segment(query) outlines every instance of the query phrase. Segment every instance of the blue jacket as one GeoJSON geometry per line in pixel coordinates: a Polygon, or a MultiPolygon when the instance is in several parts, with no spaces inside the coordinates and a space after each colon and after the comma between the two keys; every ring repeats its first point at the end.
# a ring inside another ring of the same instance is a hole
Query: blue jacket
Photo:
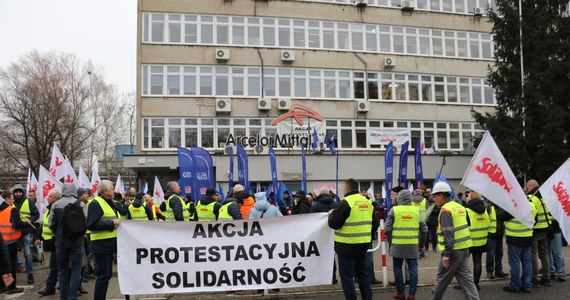
{"type": "Polygon", "coordinates": [[[251,210],[250,212],[249,219],[260,219],[263,213],[263,218],[269,218],[280,217],[283,215],[277,207],[271,205],[267,200],[263,199],[260,199],[255,202],[254,206],[251,210]]]}

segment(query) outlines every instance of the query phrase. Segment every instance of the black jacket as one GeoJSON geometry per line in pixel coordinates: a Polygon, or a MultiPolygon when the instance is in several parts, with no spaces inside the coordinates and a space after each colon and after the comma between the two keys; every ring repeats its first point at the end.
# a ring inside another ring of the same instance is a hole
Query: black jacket
{"type": "MultiPolygon", "coordinates": [[[[113,231],[115,228],[113,221],[109,219],[100,219],[103,215],[103,211],[97,200],[92,200],[89,205],[88,209],[87,220],[87,229],[93,231],[113,231]]],[[[111,239],[106,239],[91,241],[89,243],[91,252],[98,254],[113,254],[117,252],[117,238],[109,238],[111,239]]],[[[104,199],[107,203],[115,212],[118,218],[115,206],[113,205],[113,201],[110,199],[104,199]]]]}
{"type": "Polygon", "coordinates": [[[326,194],[319,194],[315,199],[312,206],[311,211],[312,212],[328,212],[329,210],[337,208],[340,204],[340,202],[336,202],[328,193],[326,194]]]}
{"type": "Polygon", "coordinates": [[[292,215],[303,214],[307,214],[311,212],[311,205],[309,201],[307,199],[303,198],[304,199],[300,199],[297,203],[295,203],[292,209],[292,215]]]}
{"type": "MultiPolygon", "coordinates": [[[[343,199],[340,203],[339,207],[334,210],[329,216],[328,221],[329,227],[335,230],[340,229],[344,224],[347,218],[350,216],[351,210],[350,206],[347,201],[343,199]]],[[[353,244],[348,244],[335,241],[334,246],[337,253],[341,255],[352,256],[365,254],[369,248],[370,243],[353,244]]],[[[371,237],[377,230],[379,225],[379,221],[376,217],[375,219],[372,211],[372,224],[371,237]]],[[[357,194],[359,191],[353,191],[346,194],[345,197],[353,194],[357,194]]]]}
{"type": "MultiPolygon", "coordinates": [[[[28,200],[30,211],[30,216],[29,218],[32,223],[36,223],[38,220],[40,216],[39,212],[35,203],[33,200],[27,199],[27,195],[24,193],[20,199],[17,199],[14,195],[14,206],[19,209],[17,211],[21,211],[21,207],[25,201],[26,200],[28,200]]],[[[22,235],[29,234],[34,232],[34,228],[29,224],[25,222],[26,226],[22,227],[22,235]]]]}
{"type": "Polygon", "coordinates": [[[243,217],[240,210],[240,206],[237,199],[232,197],[229,197],[224,200],[220,206],[220,207],[226,204],[231,203],[228,208],[228,213],[231,217],[232,215],[233,220],[241,220],[244,218],[243,217]]]}

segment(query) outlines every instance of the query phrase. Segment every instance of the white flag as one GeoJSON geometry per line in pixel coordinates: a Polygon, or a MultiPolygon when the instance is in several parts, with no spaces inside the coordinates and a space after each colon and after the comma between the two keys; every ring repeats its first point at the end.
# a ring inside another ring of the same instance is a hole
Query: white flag
{"type": "Polygon", "coordinates": [[[52,153],[51,161],[49,171],[52,175],[53,176],[58,180],[64,177],[65,175],[65,159],[63,155],[61,153],[57,145],[54,142],[52,153]]]}
{"type": "Polygon", "coordinates": [[[148,192],[148,182],[145,182],[145,184],[142,190],[142,193],[147,194],[148,192]]]}
{"type": "Polygon", "coordinates": [[[3,199],[0,195],[0,206],[4,201],[5,203],[4,197],[3,199]]]}
{"type": "Polygon", "coordinates": [[[382,198],[385,199],[387,198],[387,195],[385,186],[383,183],[382,188],[382,198]]]}
{"type": "MultiPolygon", "coordinates": [[[[40,165],[39,180],[39,184],[41,188],[40,192],[36,193],[37,201],[37,206],[40,213],[43,217],[43,213],[48,204],[47,198],[49,193],[53,188],[60,192],[62,191],[62,183],[53,176],[50,172],[40,165]]],[[[44,220],[41,217],[40,220],[44,220]]]]}
{"type": "Polygon", "coordinates": [[[532,228],[535,222],[531,212],[529,201],[503,156],[489,132],[487,130],[463,177],[461,184],[479,193],[508,212],[526,226],[532,228]]]}
{"type": "Polygon", "coordinates": [[[67,158],[68,157],[64,157],[64,183],[68,183],[73,184],[78,188],[79,186],[77,177],[75,173],[71,164],[67,158]]]}
{"type": "Polygon", "coordinates": [[[89,189],[91,188],[91,184],[89,179],[86,174],[82,166],[80,166],[79,171],[79,176],[78,181],[79,187],[81,187],[85,189],[89,189]]]}
{"type": "Polygon", "coordinates": [[[155,178],[155,179],[153,195],[154,202],[156,205],[160,205],[161,203],[165,201],[164,196],[164,192],[158,179],[156,175],[155,178]]]}
{"type": "Polygon", "coordinates": [[[30,186],[28,190],[33,190],[37,192],[38,190],[38,180],[33,172],[31,174],[30,182],[30,186]]]}
{"type": "Polygon", "coordinates": [[[413,183],[408,185],[408,190],[411,192],[409,193],[413,193],[414,190],[413,183]]]}
{"type": "Polygon", "coordinates": [[[31,176],[32,172],[30,167],[28,170],[27,182],[26,189],[26,194],[29,190],[30,192],[31,186],[31,176]]]}
{"type": "Polygon", "coordinates": [[[121,178],[121,177],[120,173],[117,178],[114,191],[117,193],[125,194],[125,192],[123,182],[121,178]]]}
{"type": "Polygon", "coordinates": [[[570,157],[547,181],[543,183],[539,189],[542,198],[552,215],[559,223],[564,236],[569,237],[570,235],[570,199],[568,189],[570,186],[570,157]]]}
{"type": "Polygon", "coordinates": [[[91,182],[91,188],[94,196],[97,196],[98,194],[98,186],[101,180],[95,167],[92,171],[91,182]]]}
{"type": "Polygon", "coordinates": [[[372,184],[367,191],[367,195],[371,198],[370,199],[374,200],[374,189],[372,184]]]}

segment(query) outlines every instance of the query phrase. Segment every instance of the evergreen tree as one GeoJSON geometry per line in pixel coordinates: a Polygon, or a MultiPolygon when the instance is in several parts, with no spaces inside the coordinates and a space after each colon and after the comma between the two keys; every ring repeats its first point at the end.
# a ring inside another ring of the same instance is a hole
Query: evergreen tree
{"type": "Polygon", "coordinates": [[[496,5],[488,14],[493,26],[495,64],[490,67],[489,82],[496,92],[497,106],[495,113],[485,115],[472,111],[475,120],[491,133],[515,174],[521,177],[534,178],[542,182],[548,178],[570,155],[570,20],[567,13],[568,0],[522,0],[522,32],[524,83],[524,95],[521,85],[519,14],[518,1],[508,0],[495,0],[496,5]]]}

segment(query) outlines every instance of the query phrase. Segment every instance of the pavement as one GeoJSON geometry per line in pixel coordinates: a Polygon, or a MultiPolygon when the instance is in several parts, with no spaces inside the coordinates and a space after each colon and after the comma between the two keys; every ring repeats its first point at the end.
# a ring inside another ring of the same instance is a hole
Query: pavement
{"type": "MultiPolygon", "coordinates": [[[[200,293],[146,295],[130,296],[130,299],[215,299],[224,298],[247,299],[257,298],[272,299],[343,299],[342,290],[340,283],[335,285],[326,285],[285,289],[275,292],[270,290],[260,294],[255,291],[200,293]]],[[[534,289],[531,294],[512,294],[503,292],[501,288],[508,284],[507,279],[486,280],[485,266],[483,266],[480,299],[535,299],[539,298],[550,299],[570,299],[570,280],[565,282],[553,282],[553,286],[534,289]]],[[[17,273],[17,286],[25,288],[23,293],[10,295],[0,295],[6,299],[35,299],[52,300],[59,299],[59,294],[40,297],[37,291],[43,288],[49,271],[49,253],[44,253],[44,263],[34,263],[34,273],[35,281],[33,285],[27,284],[27,276],[22,273],[17,273]]],[[[439,252],[430,251],[427,252],[427,257],[419,261],[419,279],[417,299],[428,299],[436,277],[440,256],[439,252]]],[[[392,274],[391,258],[387,256],[387,279],[383,279],[381,252],[379,250],[374,253],[374,258],[376,278],[385,282],[394,280],[392,274]]],[[[383,284],[373,285],[374,299],[391,299],[395,291],[395,287],[383,284]]],[[[125,295],[121,294],[118,283],[116,268],[107,293],[107,299],[126,299],[125,295]]],[[[83,283],[83,287],[89,292],[78,299],[91,299],[94,288],[95,280],[91,280],[83,283]]],[[[460,290],[453,289],[450,285],[446,292],[445,299],[459,299],[463,298],[460,290]]],[[[566,265],[570,265],[570,247],[563,247],[566,259],[566,265]]],[[[503,259],[503,270],[508,273],[508,267],[505,243],[504,247],[505,251],[503,259]]]]}

